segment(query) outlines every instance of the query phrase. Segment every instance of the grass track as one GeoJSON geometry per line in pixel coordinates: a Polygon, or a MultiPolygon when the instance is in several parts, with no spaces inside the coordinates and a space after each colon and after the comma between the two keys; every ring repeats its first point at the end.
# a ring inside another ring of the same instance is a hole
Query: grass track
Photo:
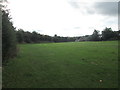
{"type": "Polygon", "coordinates": [[[118,83],[118,43],[117,41],[107,41],[105,42],[80,42],[60,43],[55,43],[35,44],[25,44],[19,45],[20,49],[19,55],[14,59],[10,61],[7,65],[3,67],[3,87],[10,88],[17,88],[21,87],[26,88],[73,88],[113,88],[118,87],[117,83],[118,83]],[[101,83],[100,80],[104,80],[101,83]]]}

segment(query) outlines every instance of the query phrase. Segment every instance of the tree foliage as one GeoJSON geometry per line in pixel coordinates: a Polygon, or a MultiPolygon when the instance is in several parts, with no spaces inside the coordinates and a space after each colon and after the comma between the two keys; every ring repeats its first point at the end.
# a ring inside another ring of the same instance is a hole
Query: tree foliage
{"type": "Polygon", "coordinates": [[[91,36],[91,40],[94,41],[99,41],[100,39],[100,35],[98,30],[94,30],[93,34],[91,36]]]}
{"type": "Polygon", "coordinates": [[[111,30],[113,29],[109,28],[106,27],[102,32],[102,40],[117,40],[119,36],[119,32],[117,31],[113,31],[111,30]]]}
{"type": "Polygon", "coordinates": [[[75,41],[100,41],[113,40],[120,40],[120,30],[118,31],[113,31],[111,30],[113,29],[109,28],[106,27],[102,32],[102,34],[100,34],[100,31],[96,30],[94,30],[92,35],[87,35],[78,37],[77,36],[75,41]]]}
{"type": "Polygon", "coordinates": [[[52,37],[52,36],[40,34],[35,31],[31,32],[33,33],[26,31],[21,30],[23,29],[18,29],[20,30],[16,31],[17,39],[18,43],[35,43],[48,42],[68,42],[75,41],[75,38],[73,37],[64,37],[58,36],[55,34],[56,35],[52,37]]]}
{"type": "Polygon", "coordinates": [[[12,57],[16,56],[17,51],[17,47],[16,38],[15,29],[12,22],[10,21],[9,12],[7,12],[3,10],[2,13],[2,55],[3,61],[4,61],[12,57]]]}

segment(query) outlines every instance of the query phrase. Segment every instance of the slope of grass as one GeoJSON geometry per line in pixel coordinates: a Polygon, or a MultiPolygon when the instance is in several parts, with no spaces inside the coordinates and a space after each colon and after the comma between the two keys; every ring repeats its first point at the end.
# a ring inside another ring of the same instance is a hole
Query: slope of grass
{"type": "Polygon", "coordinates": [[[19,55],[14,59],[10,61],[7,64],[3,69],[3,87],[10,88],[33,88],[83,88],[113,88],[118,87],[118,42],[116,41],[107,41],[105,42],[80,42],[60,43],[30,44],[19,45],[20,49],[19,55]]]}

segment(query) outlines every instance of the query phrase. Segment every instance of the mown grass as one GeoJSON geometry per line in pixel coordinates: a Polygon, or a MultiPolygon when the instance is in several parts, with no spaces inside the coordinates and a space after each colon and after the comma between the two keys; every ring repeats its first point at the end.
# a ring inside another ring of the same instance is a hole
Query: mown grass
{"type": "Polygon", "coordinates": [[[118,42],[116,41],[108,41],[104,42],[79,42],[61,43],[31,44],[27,44],[19,45],[20,49],[19,55],[14,59],[8,62],[6,66],[3,67],[3,87],[6,88],[113,88],[118,87],[118,42]],[[99,81],[102,80],[101,82],[99,81]]]}

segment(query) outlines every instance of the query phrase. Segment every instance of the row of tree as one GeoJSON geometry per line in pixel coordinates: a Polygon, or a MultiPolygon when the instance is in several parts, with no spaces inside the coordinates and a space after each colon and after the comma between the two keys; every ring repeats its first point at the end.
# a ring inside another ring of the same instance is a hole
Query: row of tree
{"type": "Polygon", "coordinates": [[[100,35],[100,31],[96,30],[95,29],[92,35],[87,35],[79,37],[77,37],[76,41],[101,41],[114,40],[119,40],[120,38],[120,30],[118,31],[113,31],[111,30],[113,29],[109,28],[106,27],[102,32],[100,35]]]}
{"type": "Polygon", "coordinates": [[[26,32],[21,29],[20,28],[17,32],[16,30],[16,35],[18,43],[38,43],[44,41],[51,41],[51,37],[47,35],[42,35],[34,31],[32,33],[27,31],[26,32]]]}
{"type": "Polygon", "coordinates": [[[25,31],[21,29],[20,28],[17,32],[16,30],[16,35],[18,43],[35,43],[48,42],[66,42],[75,41],[75,37],[63,37],[57,36],[55,33],[54,37],[47,35],[43,35],[38,33],[34,31],[32,33],[27,31],[25,31]]]}
{"type": "Polygon", "coordinates": [[[120,36],[120,30],[118,31],[113,31],[111,30],[113,29],[109,28],[106,27],[102,32],[102,34],[100,34],[100,31],[96,30],[95,29],[92,35],[88,35],[77,37],[63,37],[57,36],[55,33],[54,37],[47,35],[43,35],[38,33],[34,31],[32,33],[27,31],[25,32],[24,30],[20,29],[17,31],[16,32],[17,39],[18,43],[34,43],[49,42],[66,42],[81,41],[99,41],[114,40],[118,40],[120,36]]]}

